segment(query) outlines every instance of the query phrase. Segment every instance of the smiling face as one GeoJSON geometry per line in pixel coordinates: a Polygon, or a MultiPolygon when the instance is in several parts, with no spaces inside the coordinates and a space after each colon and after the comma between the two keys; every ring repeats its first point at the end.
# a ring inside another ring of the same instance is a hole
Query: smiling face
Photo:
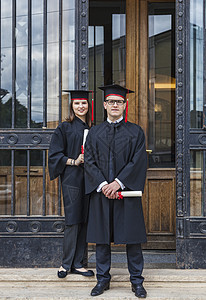
{"type": "Polygon", "coordinates": [[[125,102],[121,104],[121,103],[114,102],[112,105],[109,105],[109,100],[121,101],[125,99],[120,96],[115,95],[111,95],[107,97],[105,102],[104,103],[104,107],[107,111],[107,115],[109,119],[113,122],[113,121],[117,120],[123,116],[123,113],[126,107],[126,103],[125,102]]]}
{"type": "Polygon", "coordinates": [[[88,111],[88,101],[86,100],[79,99],[75,99],[74,101],[73,99],[72,106],[73,110],[75,115],[81,119],[85,120],[86,115],[88,111]]]}

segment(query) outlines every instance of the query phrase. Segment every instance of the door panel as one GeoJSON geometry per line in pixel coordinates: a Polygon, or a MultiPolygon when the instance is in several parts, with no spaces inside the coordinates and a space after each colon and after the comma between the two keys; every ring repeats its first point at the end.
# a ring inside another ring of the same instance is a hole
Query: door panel
{"type": "Polygon", "coordinates": [[[148,167],[147,176],[144,194],[142,199],[145,218],[148,241],[144,248],[149,249],[175,249],[175,179],[174,148],[175,126],[174,122],[175,116],[175,64],[174,53],[175,49],[174,42],[174,1],[150,1],[140,1],[127,0],[127,49],[127,64],[126,79],[127,87],[135,91],[135,96],[131,95],[129,99],[129,121],[135,122],[143,128],[146,136],[147,149],[151,149],[152,153],[148,155],[148,167]],[[152,23],[153,28],[150,28],[152,23]]]}
{"type": "Polygon", "coordinates": [[[147,231],[147,236],[148,242],[144,247],[148,249],[171,249],[175,248],[175,242],[174,238],[175,234],[175,203],[174,199],[175,191],[175,171],[170,169],[149,169],[147,173],[147,177],[145,189],[143,197],[143,208],[144,212],[147,231]]]}

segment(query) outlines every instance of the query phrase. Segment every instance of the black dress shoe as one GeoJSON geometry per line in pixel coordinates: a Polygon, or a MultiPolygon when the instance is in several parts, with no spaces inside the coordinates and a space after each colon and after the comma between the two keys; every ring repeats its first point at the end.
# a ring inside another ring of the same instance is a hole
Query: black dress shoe
{"type": "Polygon", "coordinates": [[[57,274],[59,278],[65,278],[67,275],[67,271],[58,271],[57,274]]]}
{"type": "Polygon", "coordinates": [[[75,269],[71,269],[71,273],[85,276],[90,277],[90,276],[94,276],[94,272],[91,270],[90,270],[83,272],[79,271],[75,269]]]}
{"type": "Polygon", "coordinates": [[[142,284],[132,284],[132,291],[135,292],[135,296],[139,298],[146,298],[147,294],[147,293],[142,284]]]}
{"type": "Polygon", "coordinates": [[[97,296],[101,294],[103,294],[104,291],[109,289],[110,287],[110,283],[108,282],[104,283],[102,282],[98,282],[96,286],[92,289],[91,294],[91,296],[97,296]]]}

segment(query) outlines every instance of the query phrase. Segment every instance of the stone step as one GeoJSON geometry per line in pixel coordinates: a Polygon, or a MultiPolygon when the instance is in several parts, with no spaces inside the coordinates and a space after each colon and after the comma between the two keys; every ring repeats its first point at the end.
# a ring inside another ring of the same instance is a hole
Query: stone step
{"type": "MultiPolygon", "coordinates": [[[[89,278],[78,275],[70,274],[64,279],[59,279],[56,274],[58,269],[38,269],[34,268],[30,269],[11,269],[0,269],[0,299],[21,299],[44,300],[49,299],[53,300],[60,299],[70,300],[85,299],[95,299],[89,295],[96,282],[96,278],[89,278]]],[[[166,269],[145,269],[143,274],[145,278],[144,286],[148,293],[148,300],[206,300],[206,270],[188,270],[166,269]]],[[[117,300],[122,299],[126,300],[133,299],[137,299],[131,290],[131,286],[129,280],[129,275],[127,269],[112,269],[111,272],[112,277],[110,286],[110,290],[106,291],[101,295],[94,298],[100,300],[108,299],[117,300]]]]}
{"type": "MultiPolygon", "coordinates": [[[[47,283],[43,285],[38,283],[34,283],[30,285],[24,282],[24,285],[15,284],[0,286],[0,300],[13,299],[19,300],[18,299],[24,300],[28,299],[35,300],[58,300],[63,300],[95,299],[90,296],[91,287],[86,286],[82,287],[66,286],[60,283],[58,284],[47,283]]],[[[201,287],[200,285],[194,286],[187,285],[187,286],[176,285],[168,286],[154,285],[150,283],[145,283],[144,286],[146,288],[148,295],[147,300],[205,300],[206,291],[206,287],[201,287]]],[[[115,287],[112,282],[109,291],[105,291],[102,295],[94,298],[100,300],[106,299],[117,300],[121,299],[124,300],[137,299],[132,291],[130,287],[115,287]]]]}
{"type": "MultiPolygon", "coordinates": [[[[66,282],[71,283],[78,284],[86,282],[88,284],[96,282],[96,277],[86,277],[79,275],[69,273],[67,277],[63,279],[59,279],[57,276],[57,269],[53,268],[26,268],[18,269],[4,268],[0,268],[0,282],[62,282],[66,282]]],[[[191,269],[193,270],[185,269],[186,270],[178,269],[144,269],[143,274],[145,278],[145,282],[175,282],[202,283],[206,284],[206,270],[202,269],[191,269]]],[[[112,281],[117,283],[129,282],[129,274],[127,269],[119,268],[111,268],[112,281]]]]}

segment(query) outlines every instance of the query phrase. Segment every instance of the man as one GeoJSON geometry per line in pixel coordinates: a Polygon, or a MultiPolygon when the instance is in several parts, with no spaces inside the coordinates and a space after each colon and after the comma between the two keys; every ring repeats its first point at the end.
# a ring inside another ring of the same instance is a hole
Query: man
{"type": "Polygon", "coordinates": [[[132,289],[136,296],[140,298],[146,298],[146,292],[142,284],[144,279],[142,276],[143,266],[143,258],[140,244],[146,242],[146,234],[141,201],[140,197],[118,199],[118,191],[123,189],[143,191],[145,182],[147,163],[147,157],[145,147],[145,139],[143,131],[138,125],[128,122],[123,119],[123,114],[126,107],[126,103],[125,99],[126,95],[130,91],[118,85],[110,85],[101,88],[105,93],[104,107],[107,112],[107,121],[90,129],[85,146],[85,178],[86,194],[90,194],[90,201],[87,238],[88,242],[96,243],[96,258],[97,284],[90,293],[93,297],[101,294],[110,287],[110,282],[111,248],[110,243],[121,244],[126,244],[128,267],[132,289]]]}

